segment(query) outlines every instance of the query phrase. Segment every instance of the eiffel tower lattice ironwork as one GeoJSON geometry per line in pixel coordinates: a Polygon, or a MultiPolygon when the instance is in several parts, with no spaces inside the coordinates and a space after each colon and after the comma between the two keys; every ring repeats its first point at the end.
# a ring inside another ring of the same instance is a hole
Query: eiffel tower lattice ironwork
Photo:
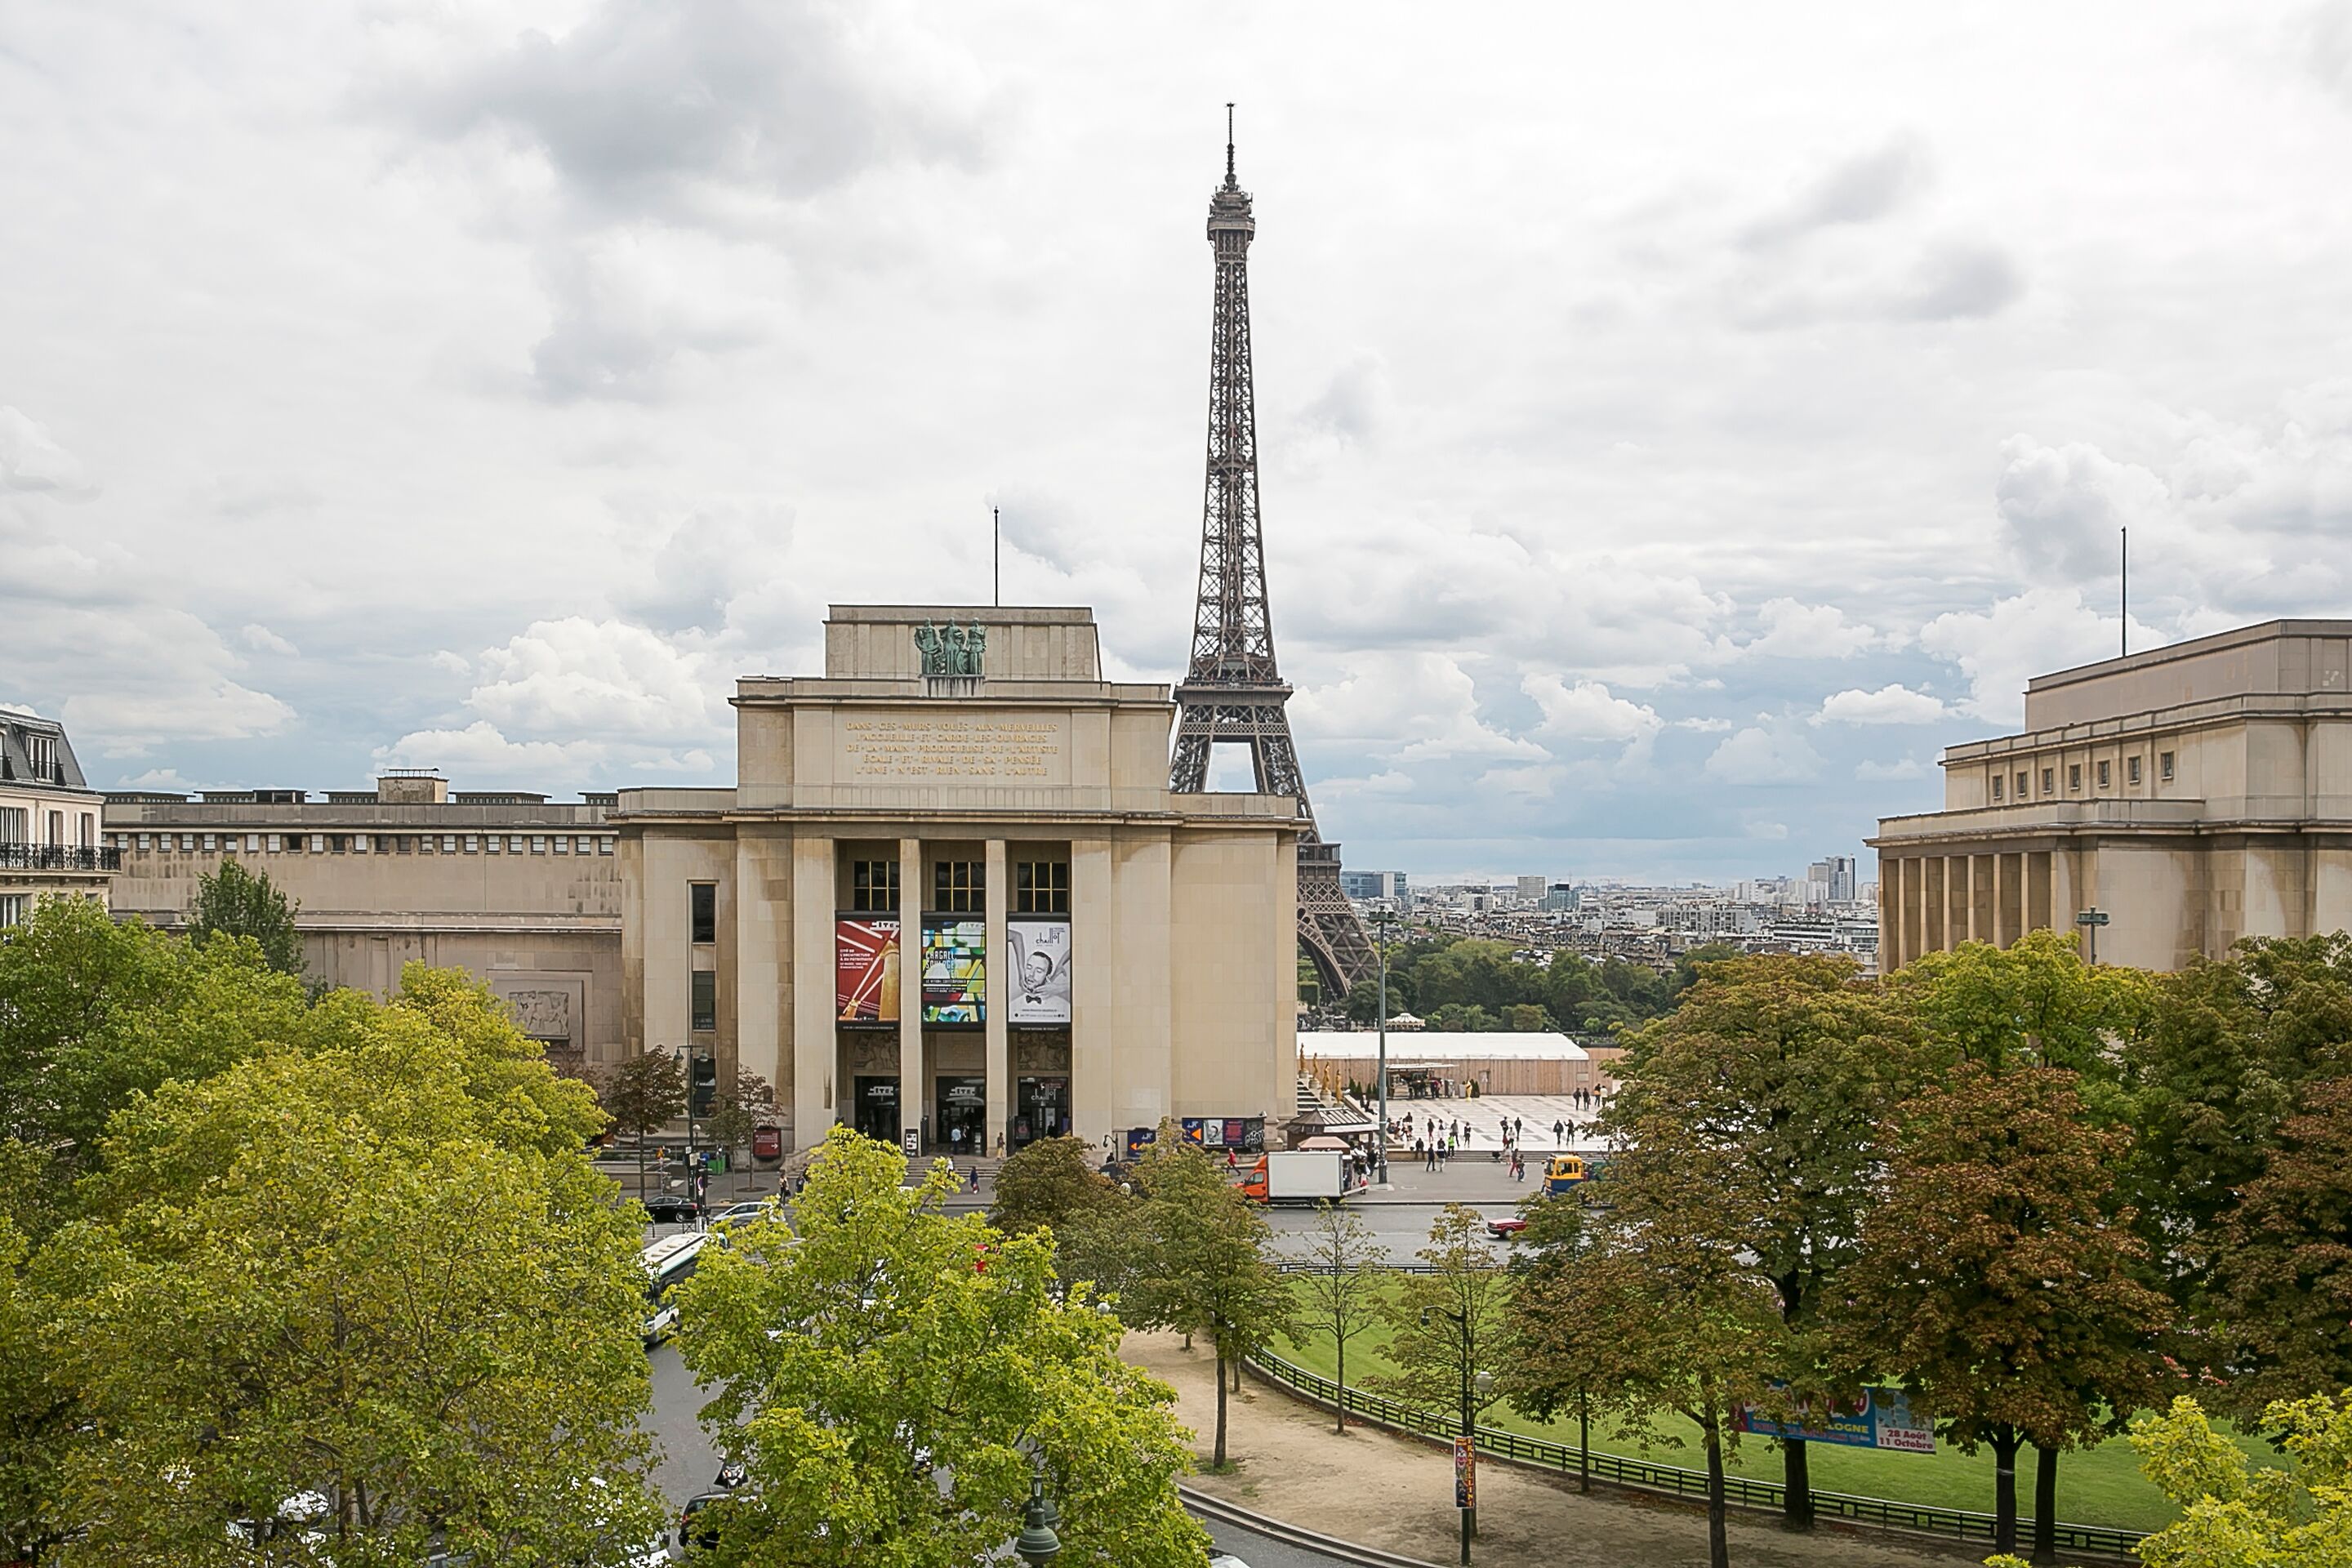
{"type": "Polygon", "coordinates": [[[1268,606],[1259,506],[1246,252],[1255,232],[1251,198],[1235,182],[1229,107],[1226,180],[1212,197],[1207,226],[1215,268],[1205,495],[1198,600],[1189,669],[1174,694],[1179,711],[1170,787],[1180,794],[1204,791],[1213,746],[1223,743],[1248,746],[1257,792],[1294,797],[1299,813],[1297,920],[1299,939],[1328,993],[1343,998],[1355,983],[1377,973],[1378,960],[1368,933],[1341,890],[1339,845],[1320,838],[1286,713],[1291,689],[1278,672],[1268,606]]]}

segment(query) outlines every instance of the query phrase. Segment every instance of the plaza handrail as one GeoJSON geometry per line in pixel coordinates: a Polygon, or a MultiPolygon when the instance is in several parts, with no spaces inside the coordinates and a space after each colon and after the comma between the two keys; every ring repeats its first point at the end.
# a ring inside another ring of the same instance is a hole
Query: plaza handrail
{"type": "MultiPolygon", "coordinates": [[[[1708,1478],[1701,1471],[1593,1450],[1581,1467],[1578,1447],[1481,1425],[1475,1429],[1481,1453],[1572,1474],[1588,1466],[1591,1477],[1620,1488],[1704,1500],[1708,1478]]],[[[1381,1426],[1449,1443],[1459,1434],[1459,1419],[1350,1385],[1343,1391],[1336,1382],[1262,1350],[1246,1357],[1244,1364],[1263,1379],[1332,1409],[1343,1405],[1349,1414],[1381,1426]]],[[[1817,1515],[1973,1542],[1992,1542],[1996,1520],[1989,1513],[1815,1489],[1811,1494],[1817,1515]]],[[[2132,1560],[2145,1531],[2060,1521],[2054,1544],[2063,1552],[2132,1560]]],[[[1777,1511],[1784,1505],[1783,1484],[1727,1474],[1726,1499],[1734,1505],[1777,1511]]]]}

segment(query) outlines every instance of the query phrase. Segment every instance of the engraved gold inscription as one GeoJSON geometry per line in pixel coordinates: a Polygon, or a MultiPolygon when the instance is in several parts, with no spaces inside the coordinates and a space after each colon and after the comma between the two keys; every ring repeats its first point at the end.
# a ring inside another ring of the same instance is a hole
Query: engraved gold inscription
{"type": "Polygon", "coordinates": [[[1048,778],[1060,750],[1060,727],[1049,721],[1006,719],[913,719],[878,718],[845,720],[845,751],[851,774],[860,778],[910,777],[1048,778]]]}

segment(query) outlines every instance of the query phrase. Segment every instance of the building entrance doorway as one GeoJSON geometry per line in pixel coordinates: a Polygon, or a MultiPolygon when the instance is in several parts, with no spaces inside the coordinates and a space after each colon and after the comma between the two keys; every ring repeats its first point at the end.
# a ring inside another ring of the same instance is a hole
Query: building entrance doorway
{"type": "Polygon", "coordinates": [[[1061,1135],[1068,1131],[1068,1079],[1065,1077],[1023,1077],[1016,1080],[1014,1120],[1008,1146],[1016,1149],[1042,1138],[1061,1135]]]}
{"type": "Polygon", "coordinates": [[[899,1142],[898,1092],[899,1081],[896,1076],[856,1076],[853,1080],[854,1107],[853,1113],[855,1129],[862,1135],[895,1145],[899,1142]]]}
{"type": "Polygon", "coordinates": [[[956,1157],[986,1153],[987,1133],[984,1077],[940,1077],[936,1080],[936,1108],[933,1127],[934,1149],[956,1157]]]}

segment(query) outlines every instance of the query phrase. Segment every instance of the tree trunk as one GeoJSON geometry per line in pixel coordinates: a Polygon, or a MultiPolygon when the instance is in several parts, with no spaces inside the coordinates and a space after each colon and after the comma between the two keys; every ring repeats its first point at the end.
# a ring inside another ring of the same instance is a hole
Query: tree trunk
{"type": "Polygon", "coordinates": [[[2037,1564],[2053,1564],[2058,1561],[2055,1544],[2056,1507],[2055,1501],[2059,1453],[2056,1448],[2037,1447],[2037,1467],[2034,1526],[2031,1561],[2037,1564]]]}
{"type": "Polygon", "coordinates": [[[1783,1446],[1784,1482],[1783,1528],[1793,1531],[1810,1531],[1814,1523],[1814,1512],[1811,1495],[1809,1446],[1803,1439],[1786,1441],[1783,1446]]]}
{"type": "Polygon", "coordinates": [[[1719,1416],[1711,1413],[1704,1425],[1707,1478],[1707,1520],[1709,1568],[1728,1568],[1726,1483],[1719,1416]]]}
{"type": "Polygon", "coordinates": [[[1216,1428],[1212,1468],[1222,1471],[1226,1462],[1227,1416],[1228,1397],[1224,1373],[1225,1364],[1223,1353],[1220,1349],[1216,1367],[1218,1397],[1216,1428]]]}
{"type": "Polygon", "coordinates": [[[1336,1401],[1336,1433],[1343,1436],[1345,1433],[1345,1357],[1344,1340],[1335,1339],[1336,1359],[1335,1370],[1338,1395],[1336,1401]]]}
{"type": "Polygon", "coordinates": [[[1591,1468],[1590,1464],[1589,1394],[1580,1389],[1579,1395],[1580,1466],[1580,1492],[1590,1494],[1591,1468]]]}
{"type": "Polygon", "coordinates": [[[1996,1457],[1995,1513],[1996,1519],[1994,1549],[1997,1553],[2015,1553],[2017,1512],[2015,1461],[2021,1437],[2013,1427],[2004,1426],[1994,1428],[1989,1436],[1996,1457]]]}

